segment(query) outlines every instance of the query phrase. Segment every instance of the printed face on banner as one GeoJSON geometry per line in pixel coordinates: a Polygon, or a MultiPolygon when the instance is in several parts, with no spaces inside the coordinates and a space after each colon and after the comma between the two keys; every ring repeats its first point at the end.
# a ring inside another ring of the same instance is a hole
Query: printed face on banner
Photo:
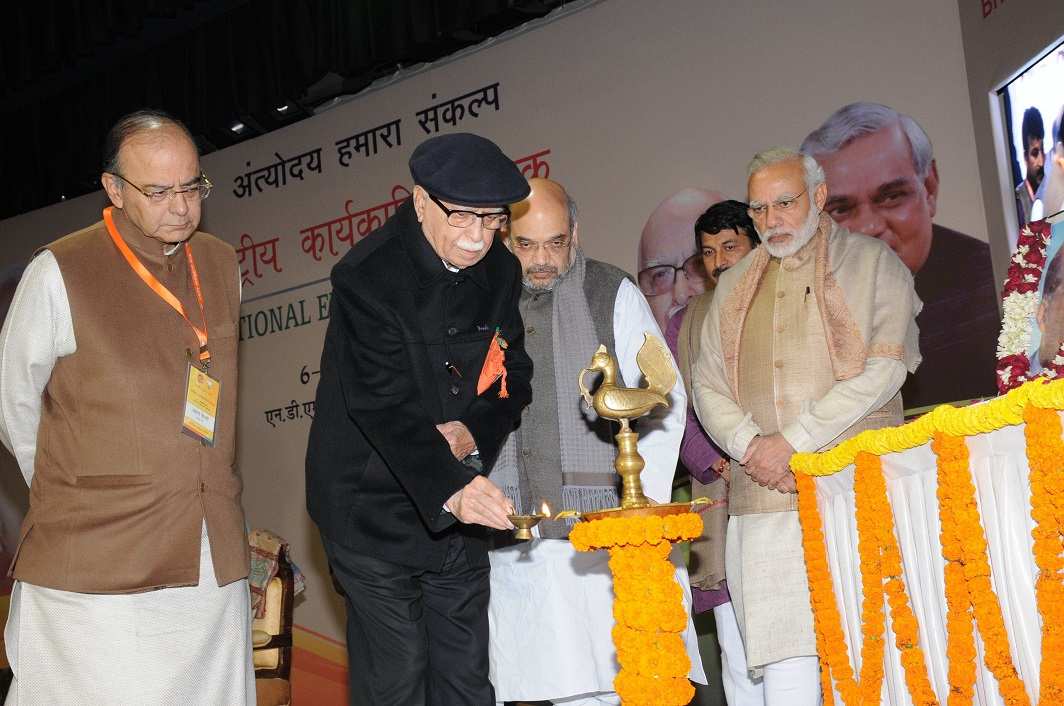
{"type": "Polygon", "coordinates": [[[932,245],[932,220],[935,214],[938,191],[937,169],[932,160],[928,175],[922,177],[915,172],[911,147],[900,124],[896,123],[851,142],[835,152],[814,155],[825,171],[829,195],[825,210],[838,224],[849,230],[881,239],[891,247],[913,273],[918,272],[927,260],[932,245]]]}
{"type": "Polygon", "coordinates": [[[153,203],[131,183],[149,192],[183,188],[195,183],[201,176],[198,154],[195,146],[184,133],[174,128],[165,127],[135,134],[126,140],[119,151],[119,167],[122,179],[105,173],[103,180],[106,191],[113,204],[122,210],[130,220],[148,236],[164,243],[179,243],[189,238],[199,225],[201,214],[201,199],[191,191],[181,194],[175,194],[159,203],[153,203]]]}
{"type": "Polygon", "coordinates": [[[1039,372],[1052,362],[1064,340],[1064,246],[1064,222],[1059,222],[1053,226],[1051,238],[1046,251],[1046,263],[1039,286],[1040,300],[1036,315],[1036,326],[1031,328],[1031,339],[1028,351],[1032,373],[1039,372]]]}
{"type": "Polygon", "coordinates": [[[706,275],[696,243],[694,225],[705,209],[725,199],[719,192],[690,187],[682,190],[662,201],[651,214],[644,227],[639,244],[638,273],[639,286],[649,303],[659,327],[664,331],[671,316],[686,306],[689,299],[705,291],[706,275]]]}

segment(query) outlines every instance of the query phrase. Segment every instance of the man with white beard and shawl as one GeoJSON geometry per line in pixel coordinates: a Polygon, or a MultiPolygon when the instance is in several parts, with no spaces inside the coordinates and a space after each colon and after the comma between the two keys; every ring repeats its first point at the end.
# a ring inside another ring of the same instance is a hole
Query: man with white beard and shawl
{"type": "Polygon", "coordinates": [[[694,404],[703,427],[732,460],[725,562],[727,579],[752,676],[762,681],[766,706],[815,706],[820,700],[819,670],[790,456],[794,453],[825,450],[865,429],[896,425],[902,421],[901,384],[920,362],[915,316],[921,308],[909,270],[887,245],[870,237],[845,231],[822,212],[828,194],[823,172],[814,159],[783,147],[757,153],[748,167],[748,211],[764,244],[721,275],[702,334],[701,351],[694,365],[694,404]]]}

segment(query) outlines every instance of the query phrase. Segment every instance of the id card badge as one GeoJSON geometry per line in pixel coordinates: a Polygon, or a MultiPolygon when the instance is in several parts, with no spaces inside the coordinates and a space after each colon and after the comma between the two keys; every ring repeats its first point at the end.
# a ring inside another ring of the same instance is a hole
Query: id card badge
{"type": "Polygon", "coordinates": [[[221,383],[190,363],[188,370],[182,432],[200,441],[207,446],[214,446],[216,422],[220,396],[221,383]]]}

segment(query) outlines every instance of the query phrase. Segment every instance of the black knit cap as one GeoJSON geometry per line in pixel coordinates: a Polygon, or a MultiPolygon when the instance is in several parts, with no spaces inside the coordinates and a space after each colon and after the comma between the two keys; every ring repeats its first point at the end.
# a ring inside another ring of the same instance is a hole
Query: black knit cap
{"type": "Polygon", "coordinates": [[[453,204],[474,207],[504,206],[521,201],[530,194],[530,186],[517,167],[493,141],[471,133],[457,133],[433,137],[420,144],[414,151],[409,161],[409,167],[414,183],[438,198],[453,204]]]}

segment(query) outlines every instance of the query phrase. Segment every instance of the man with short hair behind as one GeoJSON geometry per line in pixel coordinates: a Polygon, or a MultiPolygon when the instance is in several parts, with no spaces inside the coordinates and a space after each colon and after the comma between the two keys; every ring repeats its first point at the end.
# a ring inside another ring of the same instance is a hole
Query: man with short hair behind
{"type": "Polygon", "coordinates": [[[704,497],[723,503],[702,512],[703,535],[691,543],[689,567],[694,613],[713,611],[718,643],[720,647],[723,689],[730,706],[762,703],[761,686],[749,678],[743,646],[727,587],[724,562],[725,534],[728,516],[727,505],[727,460],[711,441],[695,415],[691,388],[693,363],[699,356],[702,328],[720,274],[739,262],[761,242],[748,213],[748,204],[735,200],[726,200],[709,207],[696,221],[693,230],[710,286],[706,292],[689,300],[689,305],[672,316],[665,337],[677,360],[689,399],[686,423],[679,458],[690,474],[692,498],[704,497]]]}
{"type": "Polygon", "coordinates": [[[509,222],[508,204],[525,198],[530,188],[512,161],[493,142],[468,132],[433,137],[415,148],[409,162],[414,192],[383,225],[353,247],[333,269],[331,306],[306,462],[308,511],[320,530],[329,563],[346,596],[350,703],[354,706],[490,706],[496,700],[488,676],[488,528],[509,530],[512,505],[486,474],[530,399],[531,362],[524,351],[518,301],[521,285],[519,264],[494,234],[509,222]]]}
{"type": "MultiPolygon", "coordinates": [[[[526,347],[536,369],[533,400],[523,413],[520,427],[509,436],[490,477],[524,513],[536,512],[545,500],[551,509],[590,511],[619,505],[619,477],[614,470],[616,425],[586,410],[577,391],[576,379],[601,343],[615,354],[624,382],[635,387],[642,378],[636,359],[646,332],[661,337],[647,302],[625,271],[586,257],[580,249],[576,205],[558,182],[532,178],[530,198],[513,206],[514,217],[507,243],[522,264],[524,285],[520,297],[526,347]]],[[[567,539],[570,525],[563,521],[543,521],[536,527],[537,539],[516,546],[497,534],[498,548],[491,552],[491,648],[492,679],[500,702],[550,699],[554,704],[617,704],[612,682],[618,671],[611,636],[613,624],[611,584],[606,552],[578,553],[567,539]]],[[[670,395],[671,406],[638,420],[639,449],[647,464],[641,476],[645,494],[658,503],[669,503],[686,405],[684,389],[678,385],[670,395]]],[[[689,620],[686,637],[694,680],[704,682],[693,626],[689,620]]],[[[679,563],[675,572],[690,608],[686,570],[679,563]]]]}
{"type": "Polygon", "coordinates": [[[812,158],[781,147],[755,154],[748,169],[749,211],[763,245],[721,275],[702,333],[702,346],[694,368],[694,397],[699,420],[731,460],[726,557],[726,575],[750,670],[762,680],[766,706],[812,706],[820,702],[820,680],[793,476],[788,464],[793,453],[824,450],[863,430],[902,422],[901,383],[919,363],[915,317],[920,307],[908,269],[883,242],[843,230],[822,213],[828,194],[822,170],[812,158]]]}
{"type": "Polygon", "coordinates": [[[1040,111],[1032,106],[1024,111],[1021,126],[1021,140],[1023,148],[1023,159],[1025,166],[1025,177],[1015,188],[1019,226],[1031,221],[1032,209],[1036,194],[1043,178],[1045,165],[1044,124],[1040,111]]]}
{"type": "Polygon", "coordinates": [[[800,151],[814,157],[826,173],[828,196],[825,211],[843,228],[880,239],[890,246],[913,273],[917,293],[925,305],[919,319],[920,348],[924,361],[917,373],[907,379],[902,391],[908,408],[996,395],[996,345],[1000,322],[997,292],[988,243],[933,223],[939,191],[939,176],[929,136],[913,118],[879,103],[860,102],[841,107],[803,140],[800,151]]]}
{"type": "Polygon", "coordinates": [[[186,126],[162,111],[144,110],[121,117],[107,135],[101,181],[111,203],[100,222],[46,245],[26,267],[0,336],[0,438],[14,454],[30,488],[30,505],[11,572],[16,579],[4,638],[14,677],[7,704],[130,703],[255,704],[255,691],[250,642],[249,552],[240,497],[243,482],[235,467],[239,269],[233,247],[199,230],[201,203],[211,189],[186,126]]]}

